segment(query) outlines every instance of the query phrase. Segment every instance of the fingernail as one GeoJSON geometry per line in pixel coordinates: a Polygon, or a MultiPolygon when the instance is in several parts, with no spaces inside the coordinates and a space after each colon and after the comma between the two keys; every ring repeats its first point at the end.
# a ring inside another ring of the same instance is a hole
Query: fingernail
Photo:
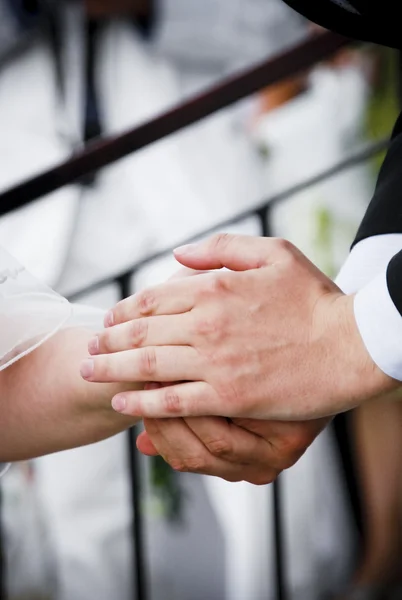
{"type": "Polygon", "coordinates": [[[198,245],[196,244],[187,244],[189,245],[184,245],[179,247],[174,250],[174,253],[181,254],[189,254],[195,252],[198,247],[198,245]]]}
{"type": "Polygon", "coordinates": [[[113,409],[117,412],[122,412],[126,409],[127,405],[127,401],[125,397],[126,396],[118,395],[112,398],[112,405],[113,409]]]}
{"type": "Polygon", "coordinates": [[[81,364],[80,372],[82,377],[86,379],[90,378],[93,374],[94,370],[94,361],[91,359],[86,359],[88,360],[84,360],[81,364]]]}
{"type": "Polygon", "coordinates": [[[90,354],[98,354],[99,352],[99,340],[98,336],[96,336],[89,341],[88,346],[88,350],[90,354]]]}
{"type": "Polygon", "coordinates": [[[105,315],[104,322],[104,326],[106,327],[110,327],[114,325],[114,316],[112,311],[110,311],[105,315]]]}

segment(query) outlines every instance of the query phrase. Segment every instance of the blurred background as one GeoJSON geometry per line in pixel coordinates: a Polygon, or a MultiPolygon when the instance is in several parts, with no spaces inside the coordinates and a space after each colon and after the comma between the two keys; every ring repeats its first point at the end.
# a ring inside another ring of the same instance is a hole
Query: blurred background
{"type": "MultiPolygon", "coordinates": [[[[38,277],[65,295],[106,309],[122,296],[115,275],[134,267],[124,291],[128,293],[167,278],[177,268],[166,249],[212,229],[258,235],[265,233],[289,239],[330,276],[335,276],[345,258],[373,189],[381,155],[351,167],[270,205],[269,199],[326,171],[389,134],[398,113],[399,58],[394,52],[369,46],[353,45],[307,72],[281,82],[170,137],[0,219],[0,244],[38,277]],[[87,294],[84,290],[104,279],[106,283],[87,294]]],[[[141,486],[140,509],[146,592],[139,590],[132,534],[132,475],[126,433],[105,442],[14,466],[1,481],[2,505],[3,598],[17,600],[276,600],[272,486],[260,487],[173,472],[158,459],[141,459],[135,485],[141,486]]],[[[58,163],[96,138],[118,134],[146,121],[206,87],[322,33],[277,0],[0,0],[0,191],[58,163]]],[[[324,432],[298,464],[281,478],[281,509],[284,527],[284,557],[287,598],[301,600],[337,599],[350,581],[369,590],[398,592],[402,498],[400,475],[402,412],[386,398],[349,415],[342,437],[335,427],[324,432]]]]}

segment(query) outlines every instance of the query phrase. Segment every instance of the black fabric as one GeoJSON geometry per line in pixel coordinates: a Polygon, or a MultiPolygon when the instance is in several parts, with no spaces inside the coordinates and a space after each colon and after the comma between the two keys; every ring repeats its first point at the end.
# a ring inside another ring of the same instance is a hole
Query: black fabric
{"type": "Polygon", "coordinates": [[[349,3],[361,14],[356,14],[340,6],[331,0],[284,0],[289,6],[313,22],[327,29],[357,40],[372,42],[400,49],[402,45],[402,36],[399,17],[400,5],[397,0],[349,0],[349,3]]]}
{"type": "MultiPolygon", "coordinates": [[[[374,195],[359,228],[354,244],[366,238],[378,235],[397,233],[402,234],[402,114],[401,114],[394,129],[391,145],[381,169],[374,195]]],[[[387,270],[387,282],[390,295],[398,311],[402,314],[402,253],[399,253],[390,263],[387,270]]]]}
{"type": "Polygon", "coordinates": [[[388,266],[387,273],[387,284],[390,295],[397,309],[402,317],[402,284],[401,286],[402,278],[402,251],[393,257],[388,266]]]}
{"type": "Polygon", "coordinates": [[[402,233],[402,113],[395,126],[390,147],[381,169],[378,179],[374,195],[363,219],[355,239],[354,244],[368,237],[390,233],[402,233]]]}
{"type": "Polygon", "coordinates": [[[8,5],[10,12],[12,12],[17,20],[20,26],[24,29],[28,29],[37,24],[40,15],[41,9],[39,0],[6,0],[6,4],[8,5]]]}
{"type": "MultiPolygon", "coordinates": [[[[399,3],[394,0],[348,0],[357,12],[352,12],[330,0],[319,0],[315,2],[308,0],[284,0],[287,4],[312,21],[326,28],[354,39],[378,43],[402,49],[402,30],[399,19],[399,3]]],[[[402,233],[402,114],[396,123],[392,136],[391,145],[380,172],[374,195],[356,236],[354,244],[366,238],[383,234],[402,233]]],[[[402,314],[402,251],[390,262],[387,272],[387,281],[390,295],[397,309],[402,314]]]]}

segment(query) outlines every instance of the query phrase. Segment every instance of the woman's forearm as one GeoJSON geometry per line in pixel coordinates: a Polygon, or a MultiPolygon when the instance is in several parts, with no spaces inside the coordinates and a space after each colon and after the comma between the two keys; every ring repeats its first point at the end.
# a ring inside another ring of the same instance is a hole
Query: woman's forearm
{"type": "Polygon", "coordinates": [[[0,462],[9,462],[26,459],[92,443],[111,436],[132,426],[138,419],[128,418],[115,413],[111,406],[111,398],[117,392],[128,387],[134,389],[136,385],[102,384],[88,383],[81,378],[79,370],[81,361],[87,356],[87,345],[92,333],[81,329],[67,329],[59,333],[33,352],[0,373],[0,462]]]}

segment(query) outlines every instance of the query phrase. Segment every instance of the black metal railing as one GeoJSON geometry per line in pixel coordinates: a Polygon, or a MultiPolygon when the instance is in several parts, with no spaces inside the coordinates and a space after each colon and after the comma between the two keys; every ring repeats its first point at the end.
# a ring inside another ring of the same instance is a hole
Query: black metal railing
{"type": "MultiPolygon", "coordinates": [[[[5,192],[0,195],[0,216],[21,207],[112,162],[124,156],[177,131],[250,94],[312,66],[318,61],[326,58],[350,41],[329,33],[307,41],[297,48],[227,81],[209,91],[165,114],[117,138],[96,142],[66,162],[5,192]]],[[[253,216],[258,218],[261,235],[267,236],[271,235],[270,222],[270,212],[273,206],[286,200],[292,196],[368,160],[385,149],[389,140],[383,140],[359,151],[327,170],[271,197],[260,204],[211,227],[209,231],[200,231],[198,235],[203,236],[216,230],[221,230],[253,216]]],[[[127,434],[131,488],[133,546],[134,550],[135,596],[138,600],[150,600],[147,572],[144,523],[141,510],[142,492],[139,456],[135,444],[137,429],[133,428],[127,434]]],[[[130,268],[94,283],[71,294],[70,300],[76,301],[111,284],[118,286],[120,299],[136,291],[131,286],[136,273],[147,265],[171,252],[170,247],[138,261],[130,268]]],[[[273,522],[276,551],[276,580],[278,600],[285,600],[287,596],[281,509],[281,489],[280,480],[274,484],[273,522]]],[[[0,586],[4,581],[4,566],[1,561],[1,534],[0,530],[0,586]]],[[[4,585],[0,591],[0,600],[5,599],[4,585]]],[[[187,243],[193,239],[182,241],[187,243]]]]}
{"type": "MultiPolygon", "coordinates": [[[[369,146],[345,159],[338,164],[323,172],[273,196],[257,206],[242,212],[220,223],[216,224],[208,230],[201,231],[196,235],[182,241],[180,245],[190,243],[201,236],[205,236],[216,231],[224,231],[230,226],[240,224],[251,217],[256,217],[259,225],[258,235],[269,236],[273,233],[270,224],[270,212],[273,207],[299,193],[304,191],[368,160],[386,149],[389,144],[389,140],[382,140],[369,146]]],[[[136,428],[129,431],[130,472],[132,496],[133,528],[133,541],[135,552],[135,568],[137,587],[137,600],[150,600],[146,578],[147,571],[145,553],[144,526],[141,516],[141,477],[135,448],[136,428]]],[[[171,255],[173,248],[168,248],[159,251],[140,260],[120,274],[107,277],[71,294],[68,300],[76,302],[82,300],[88,295],[114,284],[119,290],[119,297],[123,299],[136,291],[132,283],[138,273],[151,264],[158,260],[171,255]]],[[[275,544],[276,578],[277,600],[286,600],[286,566],[284,560],[285,551],[281,510],[281,488],[279,479],[274,483],[273,502],[273,513],[272,517],[273,528],[270,534],[274,536],[275,544]]]]}

